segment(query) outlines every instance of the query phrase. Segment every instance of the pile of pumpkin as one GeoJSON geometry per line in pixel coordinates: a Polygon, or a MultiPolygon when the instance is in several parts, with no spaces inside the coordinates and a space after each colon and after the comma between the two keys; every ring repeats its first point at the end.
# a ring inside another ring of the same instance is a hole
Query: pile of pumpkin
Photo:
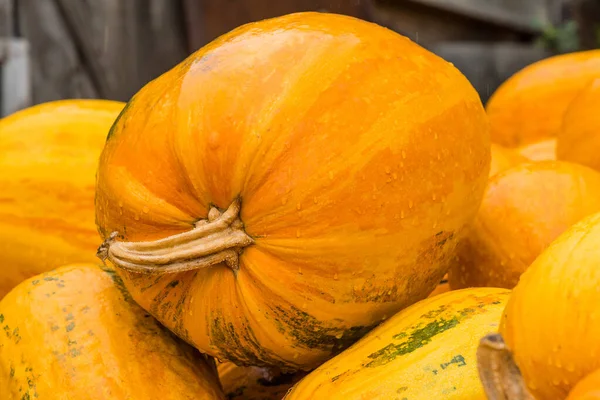
{"type": "Polygon", "coordinates": [[[484,109],[474,88],[454,66],[392,31],[354,18],[328,14],[299,13],[243,26],[219,38],[140,90],[127,104],[100,100],[66,100],[37,105],[0,120],[0,399],[468,399],[600,399],[600,79],[600,50],[555,56],[524,68],[501,86],[484,109]]]}

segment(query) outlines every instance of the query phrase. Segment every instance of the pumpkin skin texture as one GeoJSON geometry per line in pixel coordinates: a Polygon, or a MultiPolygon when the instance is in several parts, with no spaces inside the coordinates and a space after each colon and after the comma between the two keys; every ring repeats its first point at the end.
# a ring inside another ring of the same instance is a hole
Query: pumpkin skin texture
{"type": "Polygon", "coordinates": [[[491,144],[491,163],[489,175],[491,177],[498,173],[523,163],[529,162],[529,159],[524,156],[514,149],[508,148],[495,144],[491,144]]]}
{"type": "Polygon", "coordinates": [[[576,384],[574,388],[569,394],[566,400],[600,400],[600,369],[591,373],[576,384]]]}
{"type": "Polygon", "coordinates": [[[594,78],[600,75],[600,50],[589,50],[554,56],[529,65],[504,82],[491,97],[486,105],[486,110],[490,120],[492,142],[509,147],[519,147],[557,137],[564,114],[571,101],[594,78]]]}
{"type": "MultiPolygon", "coordinates": [[[[285,370],[312,369],[365,334],[385,318],[428,295],[444,275],[457,241],[477,212],[489,170],[490,156],[487,120],[477,94],[463,75],[447,62],[390,30],[347,16],[317,13],[297,13],[240,27],[203,48],[137,93],[115,124],[101,157],[97,183],[97,226],[105,239],[117,231],[115,242],[107,241],[101,257],[110,257],[110,247],[120,249],[145,240],[144,249],[154,247],[153,241],[193,233],[227,209],[222,215],[239,215],[235,231],[253,243],[236,251],[227,262],[195,270],[161,273],[161,267],[146,273],[114,260],[133,298],[170,329],[203,352],[239,365],[274,366],[285,370]]],[[[171,257],[173,248],[159,246],[156,256],[171,257]]]]}
{"type": "Polygon", "coordinates": [[[392,399],[396,398],[421,399],[478,399],[485,398],[478,374],[476,355],[478,339],[487,333],[497,331],[502,311],[511,292],[505,289],[487,288],[472,288],[442,294],[419,302],[393,316],[351,347],[319,367],[292,388],[284,400],[309,399],[392,399]]]}
{"type": "Polygon", "coordinates": [[[67,263],[80,262],[96,262],[95,251],[100,242],[94,221],[94,191],[97,163],[110,127],[124,107],[124,103],[102,100],[63,100],[38,105],[15,113],[0,120],[0,217],[0,261],[4,267],[0,269],[0,298],[20,282],[30,277],[67,263]]]}
{"type": "Polygon", "coordinates": [[[557,146],[557,155],[559,159],[577,163],[588,166],[600,171],[600,163],[598,155],[600,150],[600,116],[598,113],[598,105],[600,102],[600,79],[596,79],[589,87],[576,97],[567,110],[563,122],[561,131],[559,132],[557,146]]]}
{"type": "Polygon", "coordinates": [[[6,400],[19,399],[132,399],[148,400],[157,399],[224,399],[216,374],[215,365],[190,346],[180,341],[143,310],[129,297],[115,272],[90,264],[76,264],[62,267],[22,282],[0,301],[0,322],[4,331],[0,338],[0,398],[6,400]]]}
{"type": "Polygon", "coordinates": [[[534,161],[553,160],[557,160],[556,153],[557,139],[554,138],[532,144],[519,148],[519,153],[524,156],[530,160],[534,161]]]}
{"type": "Polygon", "coordinates": [[[219,377],[224,392],[228,400],[280,400],[294,384],[307,374],[304,372],[300,372],[285,374],[278,370],[260,367],[241,367],[229,362],[224,362],[217,365],[219,377]]]}
{"type": "Polygon", "coordinates": [[[600,270],[597,265],[600,258],[600,214],[594,214],[575,224],[550,245],[535,261],[523,275],[512,293],[503,315],[500,332],[513,356],[532,395],[539,400],[561,399],[566,397],[576,384],[587,375],[600,368],[600,314],[598,306],[600,302],[600,270]]]}
{"type": "Polygon", "coordinates": [[[468,235],[458,247],[456,260],[449,271],[449,281],[452,289],[479,286],[513,288],[517,283],[520,276],[544,249],[563,232],[573,224],[585,217],[600,210],[600,173],[586,167],[571,163],[556,161],[542,161],[534,163],[523,164],[504,171],[490,179],[481,207],[468,235]]]}

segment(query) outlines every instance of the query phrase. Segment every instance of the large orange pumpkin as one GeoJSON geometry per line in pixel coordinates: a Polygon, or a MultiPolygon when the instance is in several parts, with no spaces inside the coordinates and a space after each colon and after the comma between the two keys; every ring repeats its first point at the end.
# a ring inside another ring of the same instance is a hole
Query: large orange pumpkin
{"type": "Polygon", "coordinates": [[[521,70],[506,81],[498,88],[489,100],[486,107],[491,126],[491,141],[510,147],[520,147],[555,137],[559,131],[564,114],[572,99],[594,78],[600,76],[600,50],[589,50],[554,56],[534,63],[521,70]]]}
{"type": "Polygon", "coordinates": [[[516,285],[521,275],[543,250],[566,229],[586,216],[600,211],[600,173],[584,166],[561,161],[542,161],[535,163],[523,164],[504,171],[491,178],[485,193],[481,207],[467,237],[460,244],[457,253],[457,260],[453,265],[449,273],[449,281],[452,289],[476,286],[484,286],[512,288],[516,285]]]}
{"type": "Polygon", "coordinates": [[[102,100],[64,100],[41,104],[18,112],[0,120],[0,265],[0,298],[20,282],[30,277],[67,263],[78,262],[97,262],[94,251],[100,243],[94,222],[94,191],[97,163],[109,130],[125,103],[102,100]]]}
{"type": "Polygon", "coordinates": [[[100,160],[97,184],[97,224],[106,242],[98,254],[117,265],[134,299],[173,331],[205,353],[243,365],[309,369],[318,365],[402,308],[427,296],[446,272],[453,249],[478,208],[488,174],[490,155],[487,120],[476,92],[462,74],[449,63],[394,32],[352,17],[315,13],[298,13],[243,26],[211,43],[137,93],[113,127],[100,160]]]}
{"type": "Polygon", "coordinates": [[[557,155],[559,159],[575,162],[595,169],[600,171],[600,115],[599,111],[600,97],[600,79],[596,79],[588,88],[578,95],[568,108],[564,118],[561,130],[558,135],[557,150],[557,155]]]}

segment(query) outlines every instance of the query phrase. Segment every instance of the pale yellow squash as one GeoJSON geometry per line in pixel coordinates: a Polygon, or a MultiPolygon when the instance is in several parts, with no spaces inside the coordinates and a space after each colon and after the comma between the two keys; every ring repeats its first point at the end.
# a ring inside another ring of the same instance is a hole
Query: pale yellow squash
{"type": "Polygon", "coordinates": [[[375,329],[354,345],[312,372],[292,388],[284,400],[302,400],[313,399],[342,400],[408,399],[412,400],[449,399],[472,400],[485,398],[478,374],[476,354],[479,339],[486,334],[497,331],[502,311],[511,292],[505,289],[487,288],[472,288],[448,292],[419,302],[397,314],[375,329]]]}
{"type": "Polygon", "coordinates": [[[66,100],[46,103],[23,110],[0,120],[0,265],[0,298],[20,282],[30,277],[67,263],[80,262],[96,262],[95,251],[100,241],[94,222],[94,198],[95,176],[98,159],[110,127],[123,108],[124,103],[102,100],[66,100]]]}

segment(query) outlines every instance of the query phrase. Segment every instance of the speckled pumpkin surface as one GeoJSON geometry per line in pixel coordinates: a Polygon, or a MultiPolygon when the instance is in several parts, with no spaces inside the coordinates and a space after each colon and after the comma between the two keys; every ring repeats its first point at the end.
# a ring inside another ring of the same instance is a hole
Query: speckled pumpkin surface
{"type": "Polygon", "coordinates": [[[224,399],[217,379],[215,366],[191,347],[177,339],[128,297],[118,276],[112,271],[93,265],[74,265],[62,267],[27,280],[12,290],[0,303],[0,400],[66,399],[91,400],[114,400],[118,399],[139,400],[215,400],[224,399]]]}
{"type": "Polygon", "coordinates": [[[572,163],[559,161],[541,161],[533,163],[524,164],[505,170],[490,179],[480,210],[466,238],[458,245],[457,258],[449,271],[449,282],[453,289],[476,286],[500,287],[513,288],[517,283],[521,275],[548,245],[573,224],[585,217],[600,210],[600,173],[590,168],[572,163]]]}

